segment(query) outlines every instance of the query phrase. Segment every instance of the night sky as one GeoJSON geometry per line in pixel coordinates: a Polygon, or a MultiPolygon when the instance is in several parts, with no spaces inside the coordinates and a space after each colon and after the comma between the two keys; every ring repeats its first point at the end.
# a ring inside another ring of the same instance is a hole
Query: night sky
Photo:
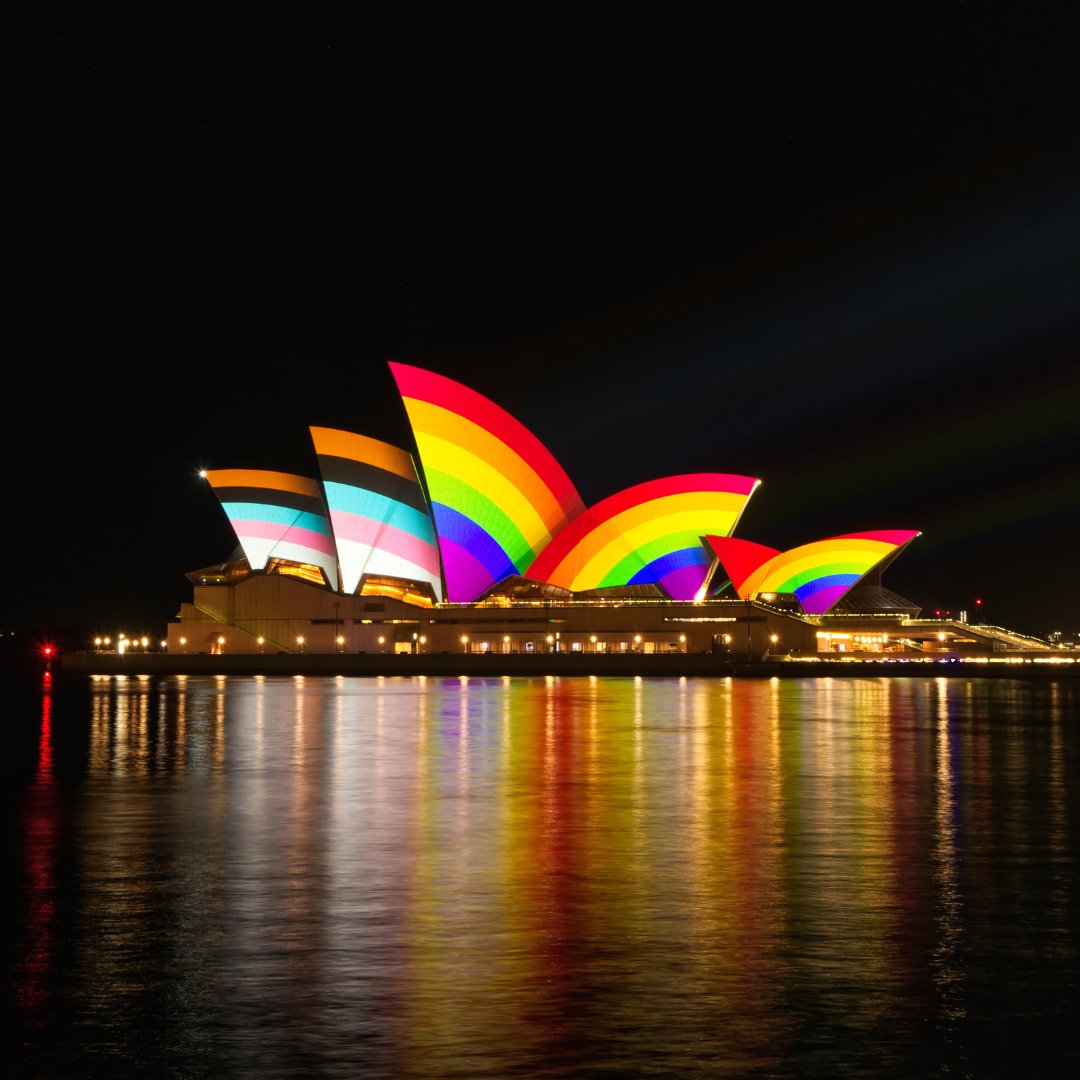
{"type": "Polygon", "coordinates": [[[8,490],[3,627],[160,634],[192,591],[183,574],[230,557],[236,540],[199,467],[316,471],[307,425],[337,426],[409,447],[410,430],[386,360],[412,362],[465,382],[515,414],[554,452],[589,503],[640,481],[686,471],[742,472],[762,479],[736,534],[780,549],[854,530],[913,527],[924,532],[888,571],[885,584],[930,611],[985,605],[987,621],[1036,634],[1080,631],[1080,89],[1073,36],[1040,5],[942,2],[848,8],[831,23],[818,7],[737,9],[725,4],[177,5],[26,7],[6,20],[13,93],[8,106],[9,284],[3,430],[8,490]]]}

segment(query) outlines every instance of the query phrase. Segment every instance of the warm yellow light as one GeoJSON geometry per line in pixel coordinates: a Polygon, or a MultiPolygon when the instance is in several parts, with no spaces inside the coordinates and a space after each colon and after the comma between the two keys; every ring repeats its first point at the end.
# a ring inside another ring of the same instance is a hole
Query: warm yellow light
{"type": "Polygon", "coordinates": [[[590,639],[591,643],[595,644],[597,640],[597,638],[595,634],[591,635],[590,639]]]}
{"type": "Polygon", "coordinates": [[[219,645],[224,645],[226,640],[227,639],[223,636],[219,636],[218,641],[219,645]]]}
{"type": "Polygon", "coordinates": [[[510,639],[509,635],[504,635],[503,639],[504,643],[509,643],[510,639]]]}
{"type": "Polygon", "coordinates": [[[148,646],[148,638],[145,636],[141,638],[141,644],[144,649],[148,646]]]}
{"type": "Polygon", "coordinates": [[[770,640],[772,644],[776,644],[779,639],[777,634],[770,635],[770,640]]]}

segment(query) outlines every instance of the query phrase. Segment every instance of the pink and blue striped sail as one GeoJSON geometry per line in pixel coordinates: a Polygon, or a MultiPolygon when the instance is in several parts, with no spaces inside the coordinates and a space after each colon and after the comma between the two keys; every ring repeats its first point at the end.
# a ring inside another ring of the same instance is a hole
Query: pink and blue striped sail
{"type": "Polygon", "coordinates": [[[756,478],[724,473],[696,473],[662,478],[630,487],[592,505],[565,527],[531,564],[524,576],[578,593],[634,585],[655,584],[673,600],[697,599],[712,561],[702,545],[703,534],[732,532],[760,481],[756,478]]]}
{"type": "Polygon", "coordinates": [[[319,568],[330,588],[338,588],[337,556],[331,526],[318,482],[310,478],[268,470],[223,469],[206,471],[205,476],[220,501],[252,570],[264,570],[272,558],[319,568]]]}
{"type": "Polygon", "coordinates": [[[902,549],[920,534],[918,530],[876,530],[867,532],[840,535],[782,551],[750,541],[728,536],[704,536],[705,545],[722,567],[740,598],[756,598],[766,594],[795,595],[806,614],[825,614],[871,571],[896,557],[902,549]]]}
{"type": "Polygon", "coordinates": [[[435,530],[411,455],[397,447],[368,437],[337,429],[310,427],[340,562],[342,592],[353,593],[367,576],[387,577],[430,584],[437,602],[442,600],[442,582],[435,530]]]}
{"type": "Polygon", "coordinates": [[[583,502],[566,473],[545,446],[515,418],[487,398],[456,381],[410,365],[393,362],[389,365],[402,397],[413,432],[436,527],[448,599],[452,602],[471,602],[503,579],[522,572],[561,530],[583,510],[583,502]]]}

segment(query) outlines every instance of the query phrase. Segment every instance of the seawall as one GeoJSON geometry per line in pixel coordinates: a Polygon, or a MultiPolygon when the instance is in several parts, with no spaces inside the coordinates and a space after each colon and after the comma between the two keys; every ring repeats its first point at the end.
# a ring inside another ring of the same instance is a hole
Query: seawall
{"type": "Polygon", "coordinates": [[[57,676],[92,675],[164,676],[169,675],[357,676],[526,677],[591,675],[600,676],[799,678],[812,677],[1080,677],[1080,662],[1070,657],[1000,660],[968,658],[895,660],[829,660],[785,659],[736,662],[721,654],[510,654],[230,654],[104,653],[85,652],[65,654],[53,668],[57,676]]]}

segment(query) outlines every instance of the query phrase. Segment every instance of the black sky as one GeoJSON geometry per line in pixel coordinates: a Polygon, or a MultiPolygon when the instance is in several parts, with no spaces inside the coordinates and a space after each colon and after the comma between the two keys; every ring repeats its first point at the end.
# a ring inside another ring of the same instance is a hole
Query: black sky
{"type": "Polygon", "coordinates": [[[141,5],[130,11],[29,6],[6,18],[12,94],[5,159],[12,186],[4,424],[9,500],[4,625],[160,632],[190,591],[183,573],[228,557],[235,541],[213,494],[194,477],[199,466],[280,468],[314,474],[307,425],[339,426],[408,446],[409,430],[385,361],[403,359],[465,381],[514,413],[552,449],[590,503],[627,485],[675,472],[720,470],[762,478],[737,533],[779,548],[872,527],[924,530],[885,580],[925,608],[963,609],[982,596],[990,620],[1034,633],[1080,629],[1076,534],[1080,521],[1080,97],[1068,25],[1041,5],[942,2],[845,9],[755,7],[751,16],[720,4],[141,5]]]}

